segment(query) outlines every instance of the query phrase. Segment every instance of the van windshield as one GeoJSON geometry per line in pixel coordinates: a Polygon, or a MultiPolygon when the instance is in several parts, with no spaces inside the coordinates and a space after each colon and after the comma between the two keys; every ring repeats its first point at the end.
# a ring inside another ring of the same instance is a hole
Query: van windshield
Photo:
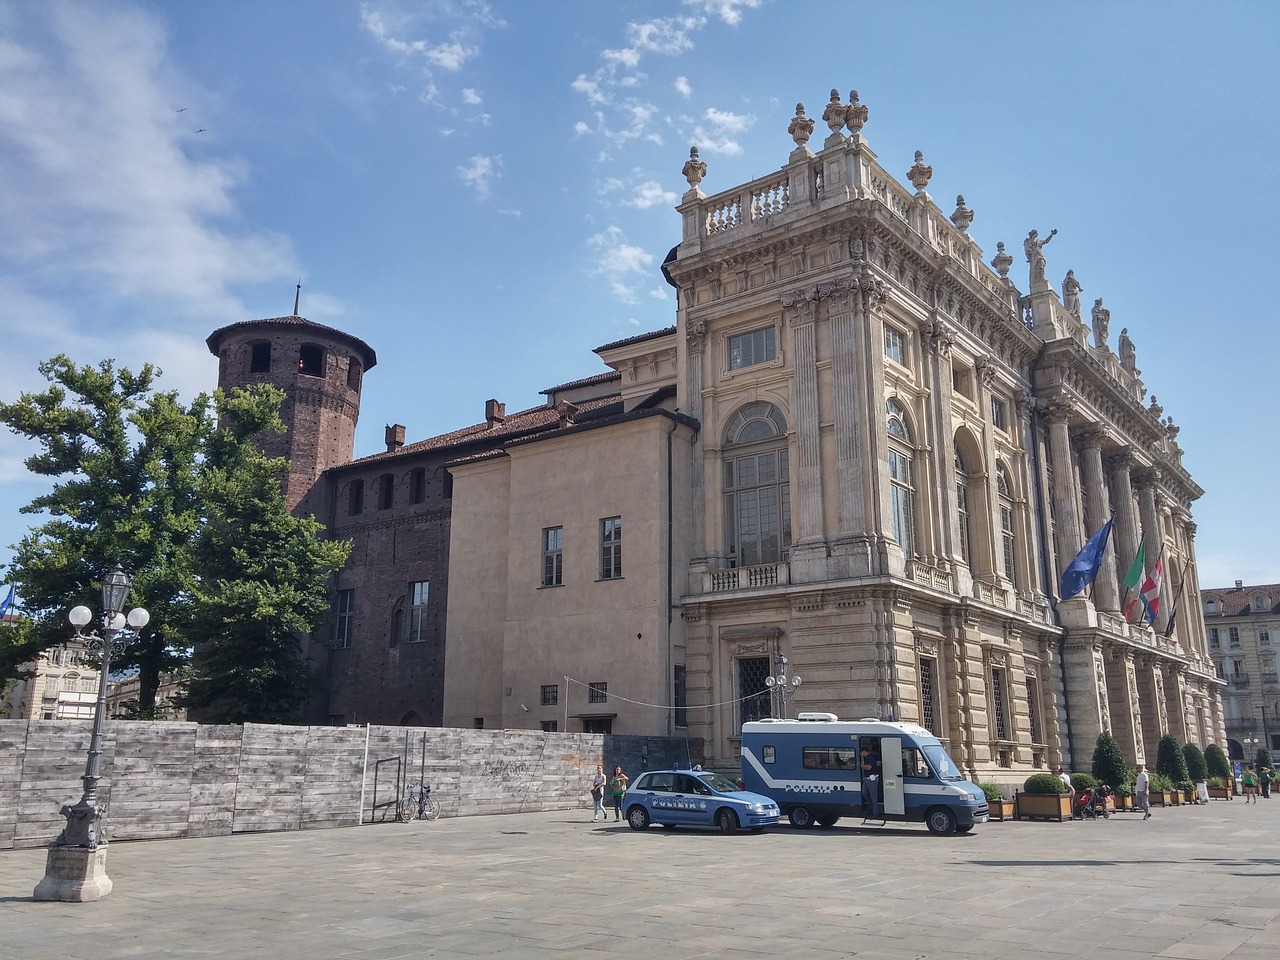
{"type": "Polygon", "coordinates": [[[939,778],[943,780],[961,780],[965,779],[940,743],[922,744],[921,749],[939,778]]]}
{"type": "Polygon", "coordinates": [[[738,783],[720,774],[712,772],[704,772],[697,774],[698,778],[708,786],[714,790],[721,793],[728,793],[741,791],[738,783]]]}

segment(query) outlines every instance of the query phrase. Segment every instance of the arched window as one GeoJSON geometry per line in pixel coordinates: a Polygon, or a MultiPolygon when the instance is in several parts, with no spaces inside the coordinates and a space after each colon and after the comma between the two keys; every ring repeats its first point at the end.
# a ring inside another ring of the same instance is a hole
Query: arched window
{"type": "Polygon", "coordinates": [[[954,462],[956,478],[960,556],[972,570],[973,566],[969,489],[969,471],[957,446],[954,462]]]}
{"type": "Polygon", "coordinates": [[[888,453],[891,494],[891,533],[907,555],[911,557],[915,553],[914,532],[914,489],[912,475],[912,436],[905,412],[897,400],[890,398],[887,407],[887,430],[890,441],[888,453]]]}
{"type": "Polygon", "coordinates": [[[780,562],[788,556],[791,534],[788,455],[785,420],[776,407],[766,401],[746,405],[732,417],[725,431],[723,462],[726,549],[731,561],[741,566],[780,562]]]}
{"type": "Polygon", "coordinates": [[[300,347],[299,362],[299,373],[311,376],[324,376],[324,350],[319,345],[305,344],[300,347]]]}
{"type": "Polygon", "coordinates": [[[1016,583],[1017,570],[1016,565],[1015,510],[1012,489],[1007,469],[1003,463],[997,463],[997,490],[999,501],[999,516],[1003,572],[1007,580],[1016,583]]]}
{"type": "Polygon", "coordinates": [[[271,371],[272,351],[272,345],[268,342],[253,343],[251,348],[250,373],[265,373],[271,371]]]}

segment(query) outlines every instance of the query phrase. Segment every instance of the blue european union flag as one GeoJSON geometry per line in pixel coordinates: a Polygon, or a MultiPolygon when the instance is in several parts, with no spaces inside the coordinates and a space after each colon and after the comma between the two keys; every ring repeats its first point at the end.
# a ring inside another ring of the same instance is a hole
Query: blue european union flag
{"type": "Polygon", "coordinates": [[[1063,600],[1081,592],[1094,581],[1100,568],[1113,522],[1110,518],[1099,531],[1093,535],[1064,571],[1061,577],[1060,595],[1063,600]]]}

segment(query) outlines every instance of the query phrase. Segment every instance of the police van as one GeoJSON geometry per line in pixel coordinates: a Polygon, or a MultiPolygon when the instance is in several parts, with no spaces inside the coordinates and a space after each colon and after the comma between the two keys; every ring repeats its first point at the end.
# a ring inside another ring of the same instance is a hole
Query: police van
{"type": "Polygon", "coordinates": [[[933,834],[965,833],[990,817],[984,792],[964,777],[937,738],[929,730],[911,723],[874,720],[842,721],[831,713],[801,713],[796,720],[766,719],[742,724],[741,774],[745,789],[772,798],[794,827],[831,826],[843,816],[876,821],[924,822],[933,834]]]}

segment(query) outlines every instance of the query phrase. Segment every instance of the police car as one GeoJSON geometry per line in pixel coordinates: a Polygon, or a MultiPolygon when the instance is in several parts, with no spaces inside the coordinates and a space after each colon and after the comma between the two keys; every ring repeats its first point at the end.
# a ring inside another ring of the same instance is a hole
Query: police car
{"type": "Polygon", "coordinates": [[[768,797],[742,790],[736,782],[720,774],[695,770],[665,770],[644,772],[629,788],[624,798],[624,811],[629,826],[635,830],[644,830],[653,822],[668,828],[678,826],[716,826],[724,833],[733,833],[741,827],[757,832],[779,822],[780,813],[778,805],[768,797]]]}

